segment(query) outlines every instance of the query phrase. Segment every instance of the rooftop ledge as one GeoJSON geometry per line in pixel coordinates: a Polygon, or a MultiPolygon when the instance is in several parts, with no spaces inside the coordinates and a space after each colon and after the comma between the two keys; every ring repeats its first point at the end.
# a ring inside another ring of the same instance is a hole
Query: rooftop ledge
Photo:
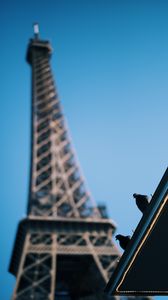
{"type": "Polygon", "coordinates": [[[168,279],[167,275],[168,265],[168,191],[168,168],[167,168],[155,192],[147,209],[143,215],[127,247],[120,260],[118,265],[108,283],[104,291],[109,295],[143,296],[156,295],[168,295],[168,279]]]}

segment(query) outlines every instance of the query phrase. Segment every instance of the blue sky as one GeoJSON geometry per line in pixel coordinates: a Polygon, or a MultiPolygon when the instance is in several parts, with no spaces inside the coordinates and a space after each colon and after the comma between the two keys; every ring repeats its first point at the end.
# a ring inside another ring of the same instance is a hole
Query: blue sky
{"type": "Polygon", "coordinates": [[[168,86],[168,3],[164,1],[87,0],[83,1],[68,0],[54,1],[21,1],[17,0],[13,1],[1,1],[0,19],[1,49],[1,67],[0,71],[1,87],[1,145],[2,170],[1,175],[2,190],[1,228],[1,280],[0,295],[2,300],[9,299],[14,286],[15,280],[7,271],[18,222],[25,215],[28,193],[30,158],[30,102],[31,92],[30,69],[25,60],[26,49],[28,41],[32,34],[32,23],[37,20],[40,25],[40,33],[42,38],[50,40],[54,49],[52,60],[52,66],[59,94],[68,123],[75,148],[84,174],[87,179],[87,185],[97,203],[106,203],[110,217],[117,223],[117,232],[124,234],[131,234],[136,227],[141,217],[141,213],[137,209],[131,195],[135,192],[146,194],[150,194],[154,192],[167,166],[167,151],[168,147],[167,134],[168,86]]]}

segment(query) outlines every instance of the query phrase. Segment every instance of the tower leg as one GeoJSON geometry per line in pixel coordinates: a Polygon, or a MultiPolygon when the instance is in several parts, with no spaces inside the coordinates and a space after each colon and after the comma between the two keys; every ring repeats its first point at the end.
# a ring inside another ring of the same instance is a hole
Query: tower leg
{"type": "Polygon", "coordinates": [[[16,286],[14,292],[12,300],[27,300],[31,299],[40,300],[53,300],[55,299],[56,259],[56,234],[40,234],[42,233],[31,234],[27,233],[25,240],[23,253],[22,258],[19,265],[17,276],[16,286]]]}

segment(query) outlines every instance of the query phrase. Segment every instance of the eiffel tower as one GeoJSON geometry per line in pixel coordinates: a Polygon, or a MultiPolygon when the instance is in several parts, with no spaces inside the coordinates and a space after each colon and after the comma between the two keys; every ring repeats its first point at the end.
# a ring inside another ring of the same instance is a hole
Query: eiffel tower
{"type": "MultiPolygon", "coordinates": [[[[32,127],[31,150],[31,163],[29,197],[27,211],[27,217],[19,223],[9,269],[16,277],[16,283],[12,298],[14,300],[27,300],[31,299],[40,300],[80,300],[108,299],[102,292],[119,259],[120,254],[112,239],[115,228],[114,223],[108,220],[101,209],[96,206],[86,188],[74,155],[57,92],[54,82],[49,60],[51,56],[52,50],[50,43],[40,39],[39,34],[38,24],[34,24],[34,36],[29,43],[27,53],[27,61],[32,69],[32,127]]],[[[120,297],[113,297],[119,300],[120,297]]]]}

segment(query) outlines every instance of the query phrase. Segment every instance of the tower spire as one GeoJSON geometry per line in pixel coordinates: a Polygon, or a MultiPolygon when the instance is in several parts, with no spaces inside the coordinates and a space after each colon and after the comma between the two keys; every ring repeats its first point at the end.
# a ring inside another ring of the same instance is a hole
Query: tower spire
{"type": "Polygon", "coordinates": [[[39,39],[39,24],[37,22],[33,24],[34,33],[34,37],[36,40],[39,39]]]}

